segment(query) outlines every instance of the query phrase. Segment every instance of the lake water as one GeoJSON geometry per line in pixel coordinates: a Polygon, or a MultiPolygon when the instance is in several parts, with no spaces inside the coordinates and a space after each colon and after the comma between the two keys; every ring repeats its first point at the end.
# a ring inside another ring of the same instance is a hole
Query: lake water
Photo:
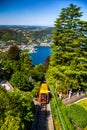
{"type": "Polygon", "coordinates": [[[49,56],[50,56],[51,52],[50,51],[50,47],[48,46],[38,46],[40,47],[36,47],[35,50],[36,50],[35,53],[31,53],[28,55],[32,57],[32,62],[34,65],[43,64],[45,63],[45,59],[49,56]]]}

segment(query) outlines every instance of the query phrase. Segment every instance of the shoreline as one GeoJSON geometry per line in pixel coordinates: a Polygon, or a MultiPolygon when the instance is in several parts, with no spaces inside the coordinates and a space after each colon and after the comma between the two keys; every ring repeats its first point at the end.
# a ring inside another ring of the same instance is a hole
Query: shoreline
{"type": "Polygon", "coordinates": [[[28,54],[37,53],[37,51],[38,49],[36,48],[41,47],[52,47],[50,46],[36,46],[32,48],[30,49],[32,50],[29,50],[28,54]]]}
{"type": "MultiPolygon", "coordinates": [[[[50,47],[53,43],[40,43],[39,45],[34,43],[33,44],[29,44],[25,45],[27,44],[17,45],[19,48],[20,49],[23,51],[28,50],[29,48],[30,53],[33,53],[35,51],[35,47],[43,46],[44,47],[48,47],[46,46],[50,47]]],[[[7,52],[12,45],[8,46],[6,46],[2,48],[0,48],[0,51],[3,52],[7,52]]],[[[14,45],[14,44],[13,43],[13,45],[14,45]]],[[[15,43],[15,45],[16,45],[16,44],[15,43]]]]}

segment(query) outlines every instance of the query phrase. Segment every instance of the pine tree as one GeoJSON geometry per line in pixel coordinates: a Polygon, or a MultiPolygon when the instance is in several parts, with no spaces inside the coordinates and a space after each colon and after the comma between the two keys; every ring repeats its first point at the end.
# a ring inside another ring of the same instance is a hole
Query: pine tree
{"type": "Polygon", "coordinates": [[[55,84],[57,81],[57,89],[59,89],[61,91],[65,92],[70,89],[76,89],[81,88],[86,89],[87,83],[87,58],[86,60],[87,54],[87,22],[85,21],[80,20],[81,15],[82,17],[82,12],[80,11],[80,7],[75,6],[77,5],[70,4],[69,7],[65,8],[63,8],[59,16],[56,20],[54,25],[53,40],[54,44],[52,48],[52,55],[50,59],[50,65],[47,74],[47,79],[50,84],[55,84]]]}
{"type": "Polygon", "coordinates": [[[14,45],[10,47],[7,54],[7,59],[12,60],[19,60],[20,58],[20,49],[15,45],[14,45]]]}

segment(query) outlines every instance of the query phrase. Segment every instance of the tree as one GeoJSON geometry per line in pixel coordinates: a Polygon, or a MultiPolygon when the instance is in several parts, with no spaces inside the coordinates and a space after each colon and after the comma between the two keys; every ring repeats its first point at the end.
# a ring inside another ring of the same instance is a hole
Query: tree
{"type": "Polygon", "coordinates": [[[48,56],[45,60],[45,65],[46,69],[48,69],[50,60],[50,56],[48,56]]]}
{"type": "Polygon", "coordinates": [[[32,73],[32,77],[37,81],[41,81],[44,75],[45,71],[45,66],[41,64],[39,64],[39,65],[34,67],[34,71],[32,73]]]}
{"type": "Polygon", "coordinates": [[[20,49],[15,45],[14,45],[10,47],[7,54],[7,59],[14,60],[19,60],[20,58],[20,49]]]}
{"type": "Polygon", "coordinates": [[[25,74],[24,76],[24,73],[20,71],[16,71],[12,76],[10,80],[10,82],[12,85],[13,86],[18,88],[22,90],[30,90],[34,87],[33,86],[29,81],[29,76],[28,78],[25,74]]]}
{"type": "Polygon", "coordinates": [[[32,61],[30,57],[28,56],[28,52],[24,52],[21,54],[20,61],[20,68],[22,72],[25,72],[23,73],[29,77],[31,75],[32,65],[32,61]]]}
{"type": "Polygon", "coordinates": [[[8,129],[9,130],[23,130],[21,127],[21,119],[18,117],[16,117],[8,115],[5,119],[5,121],[2,126],[1,129],[2,130],[8,129]]]}
{"type": "Polygon", "coordinates": [[[57,80],[58,82],[57,90],[61,90],[65,92],[70,89],[77,89],[81,87],[85,89],[87,85],[87,58],[86,60],[87,54],[87,32],[86,34],[87,26],[87,22],[79,20],[82,15],[82,12],[80,12],[80,7],[75,6],[77,5],[70,4],[69,7],[65,8],[63,8],[59,16],[56,20],[54,25],[53,40],[54,44],[52,48],[52,55],[50,59],[50,65],[47,74],[47,79],[50,84],[55,84],[57,80]]]}
{"type": "Polygon", "coordinates": [[[1,85],[0,87],[0,130],[6,130],[4,129],[13,130],[22,130],[26,129],[27,130],[29,129],[34,118],[34,114],[33,116],[34,110],[34,105],[31,94],[30,93],[26,93],[19,91],[8,92],[5,90],[1,88],[1,85]]]}
{"type": "Polygon", "coordinates": [[[24,129],[28,130],[29,129],[34,118],[34,114],[33,116],[34,110],[34,105],[31,94],[27,92],[28,93],[21,92],[23,91],[17,91],[19,92],[15,91],[9,94],[9,98],[10,102],[9,103],[10,107],[10,111],[8,111],[7,115],[9,114],[13,116],[14,120],[13,120],[14,122],[16,118],[17,123],[17,125],[20,124],[22,124],[19,126],[23,128],[20,128],[24,130],[24,129]]]}
{"type": "Polygon", "coordinates": [[[18,60],[3,60],[2,64],[4,72],[4,78],[8,80],[10,79],[12,74],[15,73],[15,72],[20,70],[20,61],[18,60]]]}
{"type": "Polygon", "coordinates": [[[3,123],[5,116],[5,112],[7,112],[9,108],[9,100],[7,96],[7,92],[3,89],[2,88],[0,85],[0,128],[3,123]]]}

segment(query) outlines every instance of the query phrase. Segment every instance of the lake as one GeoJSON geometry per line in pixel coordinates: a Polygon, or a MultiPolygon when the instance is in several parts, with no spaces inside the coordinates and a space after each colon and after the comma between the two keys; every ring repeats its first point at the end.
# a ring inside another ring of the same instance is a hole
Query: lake
{"type": "Polygon", "coordinates": [[[32,61],[33,65],[44,64],[45,63],[45,59],[49,56],[50,56],[51,53],[50,48],[49,46],[39,46],[34,48],[36,49],[34,50],[37,50],[33,53],[31,53],[28,55],[32,57],[32,61]]]}

